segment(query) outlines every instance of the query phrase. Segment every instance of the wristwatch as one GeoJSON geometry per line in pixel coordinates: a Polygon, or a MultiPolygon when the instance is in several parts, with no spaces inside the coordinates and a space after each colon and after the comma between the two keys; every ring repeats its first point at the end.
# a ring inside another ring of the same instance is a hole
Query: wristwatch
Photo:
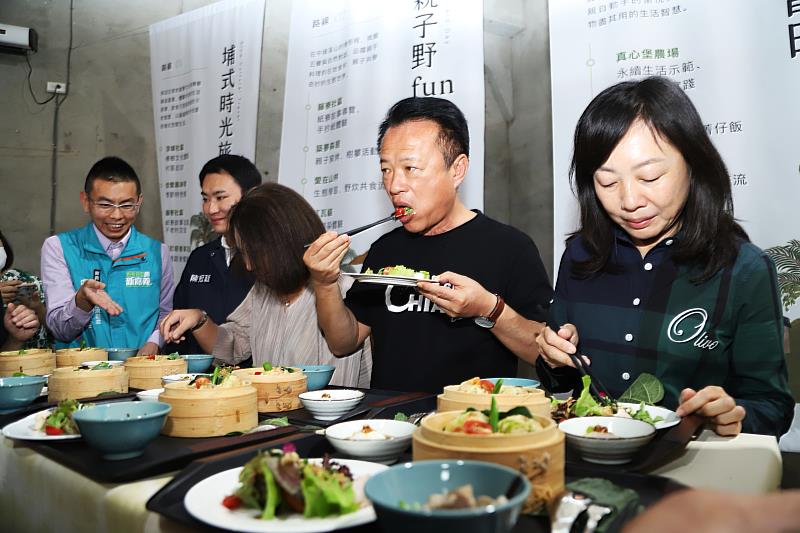
{"type": "Polygon", "coordinates": [[[204,326],[208,319],[208,313],[204,310],[202,310],[202,316],[200,320],[190,331],[193,332],[199,329],[203,326],[204,326]]]}
{"type": "Polygon", "coordinates": [[[495,305],[491,312],[486,316],[479,316],[474,318],[474,322],[481,327],[489,329],[493,328],[496,322],[503,311],[505,306],[505,303],[503,299],[499,294],[495,294],[497,300],[495,305]]]}

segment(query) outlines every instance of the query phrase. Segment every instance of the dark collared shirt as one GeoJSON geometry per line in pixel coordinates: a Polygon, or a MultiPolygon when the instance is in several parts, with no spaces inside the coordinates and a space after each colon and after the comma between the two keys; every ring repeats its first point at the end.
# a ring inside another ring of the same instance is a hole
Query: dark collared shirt
{"type": "MultiPolygon", "coordinates": [[[[586,279],[579,279],[572,274],[572,263],[589,258],[580,236],[570,241],[561,262],[552,309],[553,318],[561,324],[572,323],[577,327],[580,340],[579,351],[592,359],[591,370],[614,397],[619,396],[643,372],[654,374],[663,382],[665,390],[664,406],[676,409],[681,389],[688,387],[698,390],[709,385],[719,385],[747,410],[743,432],[780,435],[788,429],[793,415],[794,401],[789,391],[786,366],[783,354],[783,326],[774,266],[765,253],[751,243],[742,243],[734,265],[701,284],[690,282],[700,272],[672,261],[672,248],[680,236],[665,239],[643,257],[626,235],[619,231],[610,261],[612,267],[586,279]]],[[[541,359],[537,365],[544,386],[555,391],[569,390],[576,387],[577,372],[570,368],[549,370],[541,359]]]]}

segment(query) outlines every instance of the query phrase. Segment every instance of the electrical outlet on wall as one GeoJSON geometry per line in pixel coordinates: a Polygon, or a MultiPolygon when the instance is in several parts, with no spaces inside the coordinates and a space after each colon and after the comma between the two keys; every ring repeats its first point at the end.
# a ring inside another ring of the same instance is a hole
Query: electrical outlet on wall
{"type": "Polygon", "coordinates": [[[47,82],[46,89],[47,93],[66,94],[67,90],[67,85],[63,82],[47,82]]]}

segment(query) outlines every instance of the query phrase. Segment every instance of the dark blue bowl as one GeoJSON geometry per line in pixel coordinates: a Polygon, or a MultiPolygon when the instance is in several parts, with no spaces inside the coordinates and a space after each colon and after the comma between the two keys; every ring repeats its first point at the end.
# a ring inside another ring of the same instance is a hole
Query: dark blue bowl
{"type": "Polygon", "coordinates": [[[40,395],[43,387],[47,381],[47,378],[43,376],[20,376],[16,377],[10,377],[0,378],[0,413],[8,413],[25,406],[29,404],[40,395]]]}
{"type": "Polygon", "coordinates": [[[391,533],[397,532],[432,533],[452,532],[465,533],[504,533],[510,531],[516,523],[523,503],[529,497],[531,486],[527,478],[513,469],[493,463],[453,459],[426,461],[400,464],[372,476],[365,485],[365,494],[372,503],[382,530],[391,533]],[[478,508],[447,510],[431,510],[415,509],[416,504],[425,504],[431,494],[449,491],[470,483],[476,496],[486,495],[494,498],[505,493],[515,479],[519,479],[518,485],[506,504],[478,508]]]}
{"type": "Polygon", "coordinates": [[[92,447],[100,451],[105,459],[116,460],[132,458],[142,455],[148,443],[158,436],[171,409],[171,404],[160,402],[150,402],[133,401],[129,402],[116,402],[97,405],[74,412],[73,417],[85,441],[92,447]]]}
{"type": "Polygon", "coordinates": [[[137,355],[138,351],[138,348],[104,348],[108,353],[108,361],[124,361],[128,358],[137,355]]]}
{"type": "Polygon", "coordinates": [[[301,365],[299,367],[307,377],[307,389],[309,391],[322,389],[328,386],[329,383],[335,370],[335,366],[331,365],[301,365]]]}
{"type": "Polygon", "coordinates": [[[187,373],[204,373],[208,371],[215,356],[206,354],[189,354],[180,356],[187,360],[187,373]]]}

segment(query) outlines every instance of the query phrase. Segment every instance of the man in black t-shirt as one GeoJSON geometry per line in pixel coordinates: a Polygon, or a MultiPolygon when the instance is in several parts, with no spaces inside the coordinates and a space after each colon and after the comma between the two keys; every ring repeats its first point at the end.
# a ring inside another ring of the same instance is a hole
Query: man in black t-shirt
{"type": "Polygon", "coordinates": [[[553,293],[536,246],[526,234],[466,208],[456,193],[468,170],[469,136],[466,121],[460,110],[448,100],[433,98],[408,98],[393,105],[380,127],[378,141],[384,186],[395,208],[411,208],[413,213],[399,218],[403,226],[378,239],[371,247],[363,268],[377,269],[398,264],[439,274],[438,283],[418,282],[416,287],[356,284],[343,300],[338,289],[339,265],[349,246],[349,236],[327,231],[308,248],[303,259],[311,272],[319,323],[333,354],[351,354],[371,333],[373,342],[372,388],[440,392],[444,386],[475,377],[498,377],[515,375],[517,356],[533,364],[537,356],[535,337],[542,327],[535,310],[538,304],[547,305],[553,293]]]}

